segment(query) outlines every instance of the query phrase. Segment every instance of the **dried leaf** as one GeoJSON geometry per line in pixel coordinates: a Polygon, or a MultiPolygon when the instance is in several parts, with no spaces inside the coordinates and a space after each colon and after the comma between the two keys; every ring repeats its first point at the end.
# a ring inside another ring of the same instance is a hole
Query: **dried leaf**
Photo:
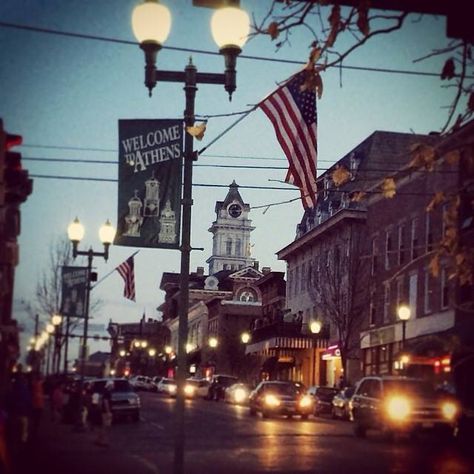
{"type": "Polygon", "coordinates": [[[448,152],[445,156],[445,158],[446,162],[450,165],[456,165],[458,164],[460,159],[460,155],[459,150],[455,150],[448,152]]]}
{"type": "Polygon", "coordinates": [[[437,156],[436,152],[433,146],[427,145],[423,143],[417,143],[413,145],[412,144],[411,149],[412,159],[409,164],[410,167],[415,168],[424,168],[428,171],[433,171],[437,156]]]}
{"type": "Polygon", "coordinates": [[[315,90],[319,100],[322,96],[323,86],[322,79],[319,73],[318,73],[313,69],[307,69],[305,81],[300,87],[301,92],[315,90]]]}
{"type": "Polygon", "coordinates": [[[426,211],[429,212],[433,211],[437,206],[445,201],[445,196],[444,192],[437,192],[435,194],[430,202],[426,208],[426,211]]]}
{"type": "Polygon", "coordinates": [[[389,198],[393,198],[396,194],[396,187],[395,180],[392,178],[385,178],[381,186],[382,193],[384,197],[389,198]]]}
{"type": "Polygon", "coordinates": [[[315,64],[319,59],[321,55],[322,49],[316,45],[311,50],[309,58],[309,62],[311,65],[315,65],[315,64]]]}
{"type": "Polygon", "coordinates": [[[435,278],[439,276],[440,270],[440,268],[439,255],[435,255],[431,260],[428,266],[430,272],[435,278]]]}
{"type": "Polygon", "coordinates": [[[335,186],[338,187],[344,184],[349,181],[351,177],[351,173],[343,166],[337,166],[333,172],[332,171],[331,177],[333,181],[335,186]]]}
{"type": "Polygon", "coordinates": [[[365,197],[365,193],[361,191],[359,191],[351,193],[350,198],[351,201],[354,202],[360,202],[365,197]]]}
{"type": "Polygon", "coordinates": [[[194,126],[186,127],[186,132],[188,133],[195,138],[200,141],[203,139],[206,129],[206,124],[207,123],[203,122],[201,123],[196,125],[196,123],[194,126]]]}
{"type": "Polygon", "coordinates": [[[269,34],[272,40],[274,40],[278,37],[280,33],[278,23],[276,22],[271,22],[267,29],[267,34],[269,34]]]}
{"type": "Polygon", "coordinates": [[[451,58],[445,62],[441,75],[441,80],[443,80],[448,79],[448,80],[453,78],[455,74],[455,65],[454,60],[451,58]]]}
{"type": "Polygon", "coordinates": [[[357,9],[358,13],[357,26],[359,30],[364,36],[368,36],[370,32],[368,17],[368,12],[369,8],[368,1],[362,0],[361,1],[357,9]]]}

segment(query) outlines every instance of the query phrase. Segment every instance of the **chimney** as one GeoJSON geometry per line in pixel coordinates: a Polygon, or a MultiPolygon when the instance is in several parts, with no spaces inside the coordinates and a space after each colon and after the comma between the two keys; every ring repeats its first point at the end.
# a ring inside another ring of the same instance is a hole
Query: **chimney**
{"type": "Polygon", "coordinates": [[[262,273],[265,275],[269,274],[271,271],[271,267],[262,267],[262,273]]]}
{"type": "Polygon", "coordinates": [[[203,276],[204,274],[204,267],[198,266],[196,272],[197,275],[199,276],[203,276]]]}

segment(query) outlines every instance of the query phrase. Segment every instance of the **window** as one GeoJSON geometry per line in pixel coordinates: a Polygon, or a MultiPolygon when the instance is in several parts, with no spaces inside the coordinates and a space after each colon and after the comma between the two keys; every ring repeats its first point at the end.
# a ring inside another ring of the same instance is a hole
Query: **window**
{"type": "Polygon", "coordinates": [[[429,252],[433,250],[433,238],[431,222],[431,213],[427,212],[426,214],[425,223],[425,241],[426,251],[429,252]]]}
{"type": "Polygon", "coordinates": [[[441,303],[441,309],[445,309],[448,307],[449,303],[449,287],[447,270],[446,266],[441,269],[441,300],[440,305],[441,303]]]}
{"type": "Polygon", "coordinates": [[[386,233],[385,240],[385,268],[386,270],[390,269],[390,255],[393,249],[392,246],[392,242],[391,233],[389,229],[386,233]]]}
{"type": "Polygon", "coordinates": [[[411,260],[412,260],[418,257],[418,240],[417,235],[418,219],[414,217],[411,221],[410,230],[410,256],[411,260]]]}
{"type": "Polygon", "coordinates": [[[369,326],[374,326],[376,323],[376,308],[375,303],[373,300],[373,296],[372,296],[369,307],[369,326]]]}
{"type": "Polygon", "coordinates": [[[241,256],[242,254],[242,249],[241,240],[239,239],[237,239],[235,245],[235,255],[237,256],[241,256]]]}
{"type": "Polygon", "coordinates": [[[377,270],[377,240],[375,237],[372,239],[371,246],[371,254],[372,252],[371,261],[371,275],[375,274],[377,270]]]}
{"type": "Polygon", "coordinates": [[[294,287],[295,295],[298,295],[300,291],[300,268],[299,266],[295,268],[295,282],[294,287]]]}
{"type": "Polygon", "coordinates": [[[431,312],[431,275],[429,269],[425,269],[424,290],[424,313],[427,314],[431,312]]]}
{"type": "Polygon", "coordinates": [[[397,290],[396,297],[396,308],[397,308],[401,305],[403,300],[404,300],[403,295],[403,277],[401,277],[397,279],[396,286],[397,290]]]}
{"type": "Polygon", "coordinates": [[[398,228],[398,264],[401,265],[405,262],[405,226],[404,224],[400,224],[398,228]]]}
{"type": "Polygon", "coordinates": [[[409,276],[409,297],[408,299],[411,312],[411,318],[416,318],[417,314],[418,284],[418,276],[415,272],[409,276]]]}
{"type": "Polygon", "coordinates": [[[302,266],[301,275],[301,291],[304,292],[307,290],[307,283],[306,276],[307,278],[306,267],[306,262],[303,262],[302,266]]]}
{"type": "Polygon", "coordinates": [[[384,286],[384,323],[385,323],[389,322],[390,314],[390,283],[386,282],[384,286]]]}
{"type": "Polygon", "coordinates": [[[380,398],[381,396],[381,389],[380,382],[377,380],[371,380],[370,383],[368,393],[369,391],[368,396],[372,398],[380,398]]]}
{"type": "Polygon", "coordinates": [[[226,255],[230,256],[231,254],[232,256],[232,240],[230,237],[226,242],[226,255]]]}

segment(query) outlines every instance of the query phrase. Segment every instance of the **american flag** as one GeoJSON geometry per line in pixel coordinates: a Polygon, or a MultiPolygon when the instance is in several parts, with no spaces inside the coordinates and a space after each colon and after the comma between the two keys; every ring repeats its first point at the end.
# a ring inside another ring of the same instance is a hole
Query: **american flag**
{"type": "Polygon", "coordinates": [[[134,266],[134,254],[125,261],[116,268],[116,269],[124,281],[124,290],[123,294],[125,298],[135,301],[135,289],[134,266]]]}
{"type": "Polygon", "coordinates": [[[304,83],[309,72],[305,69],[291,77],[287,82],[272,93],[258,105],[272,122],[279,142],[289,162],[289,169],[285,181],[299,187],[304,208],[313,208],[316,204],[316,177],[317,143],[316,135],[317,129],[316,96],[314,88],[309,88],[303,91],[301,88],[304,83]]]}

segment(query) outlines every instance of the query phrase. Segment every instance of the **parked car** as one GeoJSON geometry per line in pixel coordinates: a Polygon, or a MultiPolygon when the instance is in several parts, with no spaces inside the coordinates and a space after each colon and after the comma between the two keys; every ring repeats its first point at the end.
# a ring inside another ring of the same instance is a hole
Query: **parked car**
{"type": "Polygon", "coordinates": [[[442,430],[447,433],[453,434],[460,411],[458,403],[453,396],[445,393],[437,393],[431,385],[425,381],[420,379],[394,376],[371,376],[362,378],[358,384],[350,403],[351,418],[354,422],[354,432],[356,436],[364,437],[367,430],[372,428],[381,430],[389,435],[396,433],[412,433],[419,430],[442,430]]]}
{"type": "Polygon", "coordinates": [[[252,387],[248,384],[244,383],[235,383],[225,389],[224,401],[228,403],[240,405],[247,405],[250,393],[252,391],[252,387]]]}
{"type": "Polygon", "coordinates": [[[302,419],[307,419],[314,409],[314,402],[311,396],[306,392],[299,390],[292,382],[282,381],[262,381],[251,393],[249,397],[249,409],[250,415],[255,415],[260,411],[263,417],[267,418],[273,415],[286,415],[290,417],[294,415],[300,415],[302,419]]]}
{"type": "Polygon", "coordinates": [[[350,401],[354,393],[355,389],[354,387],[346,387],[335,395],[332,401],[332,414],[333,418],[338,418],[348,420],[350,417],[350,401]]]}
{"type": "Polygon", "coordinates": [[[161,394],[164,394],[170,396],[176,396],[177,386],[176,380],[169,378],[164,377],[158,382],[157,387],[157,392],[161,394]]]}
{"type": "Polygon", "coordinates": [[[164,378],[161,376],[156,376],[151,378],[153,379],[151,380],[152,384],[152,391],[157,392],[158,390],[158,383],[164,378]]]}
{"type": "Polygon", "coordinates": [[[137,376],[132,376],[130,379],[130,383],[135,390],[139,390],[152,391],[153,389],[153,385],[152,380],[150,377],[141,375],[135,375],[137,376]]]}
{"type": "Polygon", "coordinates": [[[308,389],[308,393],[313,397],[314,401],[314,415],[319,416],[322,414],[332,414],[332,401],[334,397],[338,392],[338,389],[330,387],[318,386],[313,386],[308,389]]]}
{"type": "Polygon", "coordinates": [[[233,376],[227,375],[214,375],[211,380],[211,381],[206,399],[213,400],[217,401],[221,399],[224,399],[225,389],[233,384],[238,382],[238,378],[233,376]]]}
{"type": "Polygon", "coordinates": [[[191,378],[186,380],[184,390],[186,398],[203,398],[207,397],[210,384],[209,380],[203,379],[195,379],[191,378]]]}
{"type": "Polygon", "coordinates": [[[127,379],[113,378],[104,378],[100,379],[96,379],[89,382],[89,387],[90,393],[96,393],[103,394],[107,384],[111,386],[111,407],[113,418],[116,419],[123,416],[130,416],[133,421],[139,421],[140,417],[140,399],[127,379]]]}

